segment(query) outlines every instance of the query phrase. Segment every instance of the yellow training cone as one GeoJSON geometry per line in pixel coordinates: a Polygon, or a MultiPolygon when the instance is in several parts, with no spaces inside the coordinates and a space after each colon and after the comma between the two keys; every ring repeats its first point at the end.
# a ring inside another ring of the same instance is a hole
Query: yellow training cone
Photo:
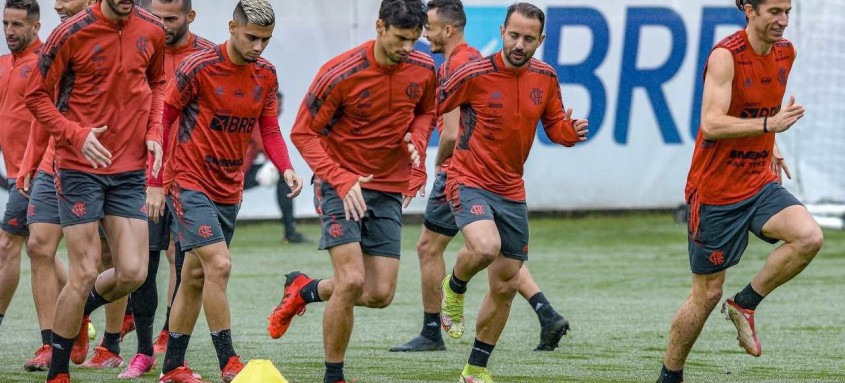
{"type": "Polygon", "coordinates": [[[278,369],[273,365],[272,361],[264,359],[253,359],[248,363],[232,382],[233,383],[289,383],[282,375],[278,369]]]}

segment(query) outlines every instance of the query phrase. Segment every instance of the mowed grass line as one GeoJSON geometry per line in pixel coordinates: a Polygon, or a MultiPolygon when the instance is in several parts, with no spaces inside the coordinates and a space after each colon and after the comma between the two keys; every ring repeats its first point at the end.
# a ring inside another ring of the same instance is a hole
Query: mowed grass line
{"type": "MultiPolygon", "coordinates": [[[[497,382],[654,382],[661,364],[670,320],[687,294],[690,286],[684,226],[674,224],[668,214],[630,214],[619,216],[592,216],[576,219],[532,218],[529,268],[553,305],[571,321],[573,329],[555,352],[533,352],[539,337],[539,323],[526,301],[517,295],[509,322],[489,363],[497,382]]],[[[845,382],[845,321],[841,320],[845,305],[841,293],[845,276],[845,232],[827,231],[824,249],[804,273],[766,299],[759,309],[757,319],[764,350],[762,358],[746,356],[737,345],[734,327],[715,310],[695,347],[686,368],[687,382],[845,382]]],[[[280,245],[279,227],[272,224],[240,225],[232,247],[234,268],[229,290],[236,350],[246,359],[270,358],[290,382],[322,382],[322,304],[310,305],[305,316],[296,318],[289,332],[281,340],[270,340],[266,333],[266,316],[280,298],[283,274],[298,269],[318,278],[332,275],[327,252],[316,251],[316,243],[301,245],[280,245]]],[[[356,309],[356,327],[346,361],[347,378],[358,378],[360,382],[455,382],[468,356],[474,335],[474,321],[487,284],[484,272],[471,282],[466,300],[468,329],[461,341],[447,340],[447,352],[399,355],[385,350],[409,339],[419,331],[422,319],[418,262],[414,251],[420,225],[408,225],[405,230],[398,290],[392,305],[384,310],[356,309]]],[[[0,331],[0,382],[43,382],[44,374],[23,372],[21,366],[39,344],[38,329],[30,291],[28,262],[24,259],[22,281],[0,331]]],[[[192,367],[207,378],[219,382],[219,369],[202,315],[187,355],[192,367]]],[[[754,238],[742,262],[730,270],[724,292],[731,295],[749,282],[773,247],[754,238]]],[[[118,382],[116,370],[89,372],[72,367],[74,382],[118,382]]],[[[129,361],[137,343],[131,334],[122,345],[124,359],[129,361]]],[[[453,242],[447,255],[447,267],[452,267],[461,239],[453,242]]],[[[301,225],[303,232],[316,242],[319,226],[301,225]]],[[[163,263],[158,278],[163,301],[167,272],[163,263]]],[[[101,336],[103,326],[101,310],[94,319],[101,336]]],[[[157,371],[138,381],[156,382],[157,371]]],[[[156,327],[161,325],[165,304],[161,304],[156,327]]]]}

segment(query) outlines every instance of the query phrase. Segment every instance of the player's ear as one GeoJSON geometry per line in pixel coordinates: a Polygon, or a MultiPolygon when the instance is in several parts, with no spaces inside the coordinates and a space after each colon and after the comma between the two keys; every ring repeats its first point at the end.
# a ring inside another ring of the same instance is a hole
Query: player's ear
{"type": "Polygon", "coordinates": [[[41,25],[40,21],[36,21],[33,25],[34,31],[37,37],[37,35],[40,29],[41,25]]]}
{"type": "Polygon", "coordinates": [[[229,31],[230,35],[234,35],[235,34],[236,26],[237,28],[235,21],[231,20],[229,22],[229,31]]]}
{"type": "Polygon", "coordinates": [[[383,34],[385,30],[385,25],[383,20],[379,19],[376,22],[376,30],[379,35],[383,34]]]}
{"type": "Polygon", "coordinates": [[[187,21],[189,24],[193,22],[195,20],[196,14],[195,10],[191,9],[187,14],[186,17],[187,21]]]}

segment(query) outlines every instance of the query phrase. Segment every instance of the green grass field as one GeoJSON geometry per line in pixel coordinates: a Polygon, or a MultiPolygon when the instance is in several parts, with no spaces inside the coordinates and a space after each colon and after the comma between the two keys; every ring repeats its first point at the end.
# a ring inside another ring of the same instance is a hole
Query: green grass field
{"type": "MultiPolygon", "coordinates": [[[[684,226],[674,224],[669,214],[636,214],[611,217],[601,216],[573,219],[532,218],[530,268],[552,304],[570,320],[573,329],[556,351],[545,353],[532,352],[539,338],[539,323],[527,303],[517,295],[509,323],[489,363],[497,382],[653,382],[659,373],[670,319],[689,291],[689,276],[684,226]]],[[[765,353],[759,358],[749,357],[738,347],[733,326],[716,311],[712,315],[696,345],[686,367],[687,382],[845,382],[845,300],[842,296],[845,266],[845,232],[828,232],[823,250],[805,272],[766,299],[758,310],[757,321],[765,353]]],[[[316,244],[279,245],[280,227],[270,224],[240,226],[232,246],[234,268],[229,287],[235,346],[244,359],[264,358],[272,360],[290,382],[322,382],[323,363],[321,325],[323,306],[314,303],[303,317],[296,318],[289,332],[280,340],[271,340],[266,333],[266,316],[279,299],[284,273],[299,269],[319,278],[332,275],[327,253],[316,250],[316,244]]],[[[385,351],[417,334],[422,321],[418,263],[414,249],[420,225],[406,226],[398,289],[393,304],[385,310],[356,309],[356,326],[346,360],[346,378],[357,378],[359,383],[390,382],[455,382],[469,353],[474,335],[474,317],[487,286],[484,273],[471,282],[467,298],[468,331],[459,342],[446,338],[448,351],[422,354],[396,354],[385,351]]],[[[23,372],[22,365],[40,343],[30,289],[28,262],[24,260],[23,276],[14,300],[0,329],[0,382],[43,382],[44,374],[23,372]]],[[[219,372],[204,318],[199,320],[187,358],[196,371],[219,382],[219,372]]],[[[741,263],[730,270],[724,292],[731,295],[748,283],[772,247],[754,238],[741,263]]],[[[72,367],[74,382],[117,382],[118,370],[87,372],[72,367]]],[[[136,341],[131,334],[122,345],[126,361],[134,354],[136,341]]],[[[303,231],[312,241],[319,237],[317,225],[302,225],[303,231]]],[[[461,240],[456,240],[447,255],[447,267],[451,267],[461,240]]],[[[162,265],[158,280],[162,298],[168,270],[162,265]]],[[[100,334],[103,325],[101,310],[93,319],[100,334]]],[[[141,381],[157,382],[158,370],[141,381]]],[[[165,309],[161,304],[156,327],[161,325],[165,309]]]]}

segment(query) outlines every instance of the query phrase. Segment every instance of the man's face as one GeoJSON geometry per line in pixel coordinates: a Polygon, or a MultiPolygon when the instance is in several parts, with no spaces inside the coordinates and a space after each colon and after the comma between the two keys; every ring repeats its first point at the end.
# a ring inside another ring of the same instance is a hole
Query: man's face
{"type": "Polygon", "coordinates": [[[3,21],[4,31],[8,48],[12,52],[19,52],[29,47],[32,42],[36,37],[40,23],[30,21],[27,17],[27,11],[19,9],[5,8],[3,15],[3,21]]]}
{"type": "Polygon", "coordinates": [[[230,43],[236,52],[240,54],[246,62],[256,62],[268,45],[274,29],[275,25],[261,26],[248,22],[243,25],[238,25],[234,21],[230,25],[230,32],[232,36],[230,43]]]}
{"type": "Polygon", "coordinates": [[[541,34],[541,24],[538,19],[528,18],[518,12],[514,12],[510,17],[506,25],[501,26],[500,30],[503,41],[503,52],[506,60],[512,67],[520,67],[530,60],[533,55],[542,42],[545,36],[541,34]]]}
{"type": "Polygon", "coordinates": [[[789,23],[789,14],[792,8],[791,4],[791,0],[768,0],[760,4],[755,12],[752,8],[749,13],[750,4],[746,9],[746,14],[749,18],[749,23],[753,29],[762,40],[772,44],[782,39],[785,30],[789,23]]]}
{"type": "Polygon", "coordinates": [[[55,2],[54,9],[59,16],[62,22],[85,9],[91,5],[91,0],[56,0],[55,2]]]}
{"type": "Polygon", "coordinates": [[[380,45],[386,54],[388,58],[393,64],[397,64],[405,60],[414,49],[414,44],[419,38],[422,32],[420,28],[411,28],[405,29],[394,26],[384,26],[383,21],[378,19],[377,26],[377,34],[376,43],[380,45]]]}
{"type": "Polygon", "coordinates": [[[183,12],[182,6],[181,2],[162,3],[161,1],[155,0],[152,4],[152,13],[159,17],[165,26],[166,36],[166,45],[173,45],[181,41],[189,29],[189,25],[193,18],[193,9],[187,13],[183,12]]]}
{"type": "Polygon", "coordinates": [[[129,15],[132,11],[134,7],[134,0],[103,0],[112,11],[113,12],[120,17],[125,17],[129,15]]]}
{"type": "Polygon", "coordinates": [[[425,27],[422,34],[430,43],[430,51],[433,53],[444,53],[444,47],[446,43],[446,25],[439,17],[436,9],[429,9],[427,13],[428,15],[428,23],[425,27]]]}

